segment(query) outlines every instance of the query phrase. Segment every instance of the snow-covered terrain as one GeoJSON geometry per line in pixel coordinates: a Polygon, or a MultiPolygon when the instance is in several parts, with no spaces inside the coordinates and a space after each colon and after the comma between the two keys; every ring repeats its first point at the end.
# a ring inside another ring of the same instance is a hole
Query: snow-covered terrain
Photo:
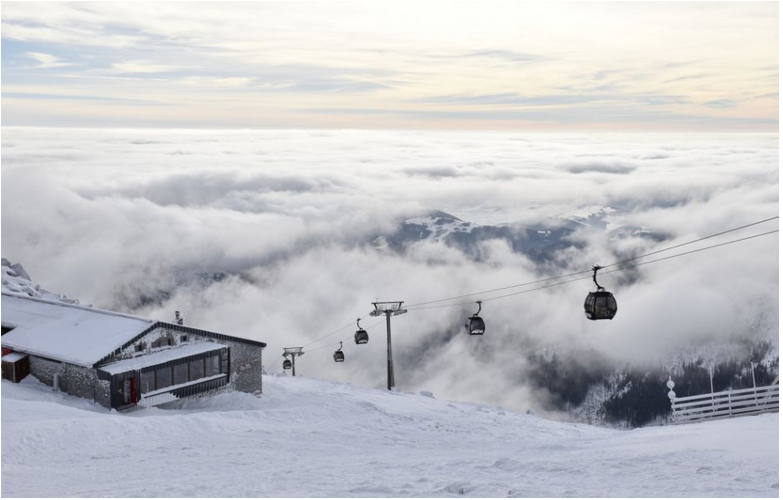
{"type": "Polygon", "coordinates": [[[79,300],[69,298],[63,295],[50,292],[42,288],[34,282],[20,263],[13,264],[8,260],[2,257],[2,292],[23,296],[59,301],[71,304],[79,304],[79,300]]]}
{"type": "Polygon", "coordinates": [[[412,497],[470,496],[479,497],[575,496],[666,496],[777,497],[779,493],[778,464],[778,414],[678,426],[653,427],[624,431],[547,420],[494,407],[436,400],[426,394],[394,393],[313,379],[271,376],[265,379],[263,397],[234,393],[181,401],[173,408],[146,409],[127,414],[110,413],[88,401],[56,394],[29,377],[20,384],[2,383],[2,495],[6,497],[64,496],[267,497],[412,497]]]}

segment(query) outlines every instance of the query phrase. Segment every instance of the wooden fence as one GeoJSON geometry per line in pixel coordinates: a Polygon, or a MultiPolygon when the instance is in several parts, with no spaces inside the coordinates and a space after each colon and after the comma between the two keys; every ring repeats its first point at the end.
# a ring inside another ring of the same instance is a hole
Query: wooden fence
{"type": "Polygon", "coordinates": [[[730,390],[686,397],[677,397],[673,390],[674,384],[670,379],[667,385],[670,389],[669,396],[672,406],[674,424],[694,422],[710,419],[716,419],[727,418],[779,411],[779,385],[774,385],[735,390],[730,390]]]}

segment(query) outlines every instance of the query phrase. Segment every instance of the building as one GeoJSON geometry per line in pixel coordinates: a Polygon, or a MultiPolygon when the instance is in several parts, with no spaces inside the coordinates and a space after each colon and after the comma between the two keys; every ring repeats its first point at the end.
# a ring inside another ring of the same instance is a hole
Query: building
{"type": "Polygon", "coordinates": [[[178,324],[156,321],[119,313],[55,301],[2,293],[2,377],[17,382],[28,373],[44,383],[68,394],[91,399],[105,407],[121,410],[137,405],[151,406],[202,393],[224,389],[260,394],[262,387],[262,353],[265,343],[198,329],[178,324]]]}

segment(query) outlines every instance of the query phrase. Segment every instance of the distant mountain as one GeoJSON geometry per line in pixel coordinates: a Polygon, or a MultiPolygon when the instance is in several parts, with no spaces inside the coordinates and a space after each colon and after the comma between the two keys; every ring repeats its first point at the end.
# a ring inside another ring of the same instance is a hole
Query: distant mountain
{"type": "MultiPolygon", "coordinates": [[[[459,250],[470,259],[479,262],[485,258],[483,244],[491,240],[503,240],[516,252],[525,255],[535,262],[548,263],[554,260],[558,252],[568,248],[583,248],[584,243],[569,237],[577,230],[587,228],[604,233],[610,238],[617,239],[640,237],[658,241],[666,239],[666,235],[652,233],[641,227],[617,224],[621,212],[609,207],[578,207],[538,224],[529,227],[519,223],[492,225],[482,225],[464,220],[442,211],[432,211],[417,217],[400,220],[391,232],[373,235],[358,243],[380,250],[390,250],[403,255],[412,245],[428,241],[441,243],[459,250]]],[[[177,289],[185,287],[205,289],[230,277],[251,281],[242,265],[257,266],[258,262],[251,260],[232,268],[202,267],[169,269],[158,279],[140,283],[120,283],[113,289],[111,308],[130,311],[153,305],[162,305],[172,297],[177,289]]],[[[300,246],[267,258],[263,261],[272,265],[298,252],[306,251],[318,242],[306,241],[300,246]]],[[[353,239],[341,242],[348,246],[356,244],[353,239]]]]}
{"type": "MultiPolygon", "coordinates": [[[[618,224],[619,211],[607,206],[578,207],[552,218],[547,222],[528,227],[520,223],[493,225],[482,225],[464,220],[442,211],[432,211],[417,217],[400,220],[391,232],[373,235],[358,243],[382,250],[389,250],[403,254],[413,245],[427,241],[441,243],[459,250],[470,259],[479,262],[484,259],[483,244],[491,240],[503,240],[516,252],[525,255],[535,262],[543,263],[553,261],[559,251],[569,248],[583,248],[584,244],[569,237],[577,230],[587,228],[604,233],[610,238],[617,239],[632,237],[642,237],[657,241],[666,240],[666,235],[652,233],[640,227],[618,224]]],[[[205,289],[230,277],[250,280],[244,268],[192,268],[180,267],[169,270],[159,279],[141,283],[119,283],[113,291],[113,302],[107,305],[111,308],[130,311],[153,305],[162,305],[172,297],[177,289],[188,287],[205,289]]],[[[267,258],[266,262],[273,264],[317,243],[306,241],[298,248],[267,258]]],[[[245,265],[256,266],[258,262],[248,261],[245,265]]],[[[349,247],[356,241],[343,241],[349,247]]]]}
{"type": "MultiPolygon", "coordinates": [[[[113,309],[133,311],[144,307],[162,305],[172,297],[178,288],[189,287],[200,289],[205,289],[228,278],[232,273],[216,269],[197,268],[191,269],[178,268],[170,271],[164,279],[138,283],[123,283],[115,287],[113,295],[114,304],[109,307],[113,309]]],[[[241,273],[235,275],[242,277],[241,273]]]]}
{"type": "Polygon", "coordinates": [[[422,216],[402,220],[391,234],[379,235],[371,240],[373,245],[378,248],[387,248],[401,252],[413,244],[425,241],[440,242],[450,247],[458,249],[473,260],[480,261],[483,259],[481,245],[486,241],[499,239],[505,241],[516,252],[525,255],[535,262],[545,262],[553,260],[557,252],[571,247],[581,249],[585,244],[568,238],[577,230],[586,227],[606,233],[609,238],[616,239],[631,237],[640,237],[658,241],[666,240],[666,235],[648,231],[642,227],[617,224],[612,220],[617,211],[609,207],[596,207],[577,209],[571,213],[552,218],[547,222],[537,224],[529,227],[519,223],[496,225],[480,225],[465,221],[445,212],[434,211],[422,216]]]}

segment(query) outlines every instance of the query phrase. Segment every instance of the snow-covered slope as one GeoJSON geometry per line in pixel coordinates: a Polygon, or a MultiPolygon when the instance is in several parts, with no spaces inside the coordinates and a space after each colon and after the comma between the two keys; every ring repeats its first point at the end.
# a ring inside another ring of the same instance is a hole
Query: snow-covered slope
{"type": "Polygon", "coordinates": [[[778,496],[778,414],[690,425],[658,427],[624,431],[551,421],[481,405],[441,401],[422,394],[395,393],[306,378],[266,377],[264,397],[233,393],[178,402],[176,408],[143,410],[128,414],[109,413],[87,401],[56,394],[29,378],[19,385],[2,381],[2,495],[6,497],[56,496],[299,497],[419,497],[464,496],[489,497],[566,496],[778,496]]]}
{"type": "Polygon", "coordinates": [[[71,304],[79,304],[78,299],[71,299],[63,295],[50,292],[42,288],[37,284],[34,283],[24,268],[20,263],[14,264],[2,257],[2,290],[3,292],[17,295],[59,301],[71,304]]]}

